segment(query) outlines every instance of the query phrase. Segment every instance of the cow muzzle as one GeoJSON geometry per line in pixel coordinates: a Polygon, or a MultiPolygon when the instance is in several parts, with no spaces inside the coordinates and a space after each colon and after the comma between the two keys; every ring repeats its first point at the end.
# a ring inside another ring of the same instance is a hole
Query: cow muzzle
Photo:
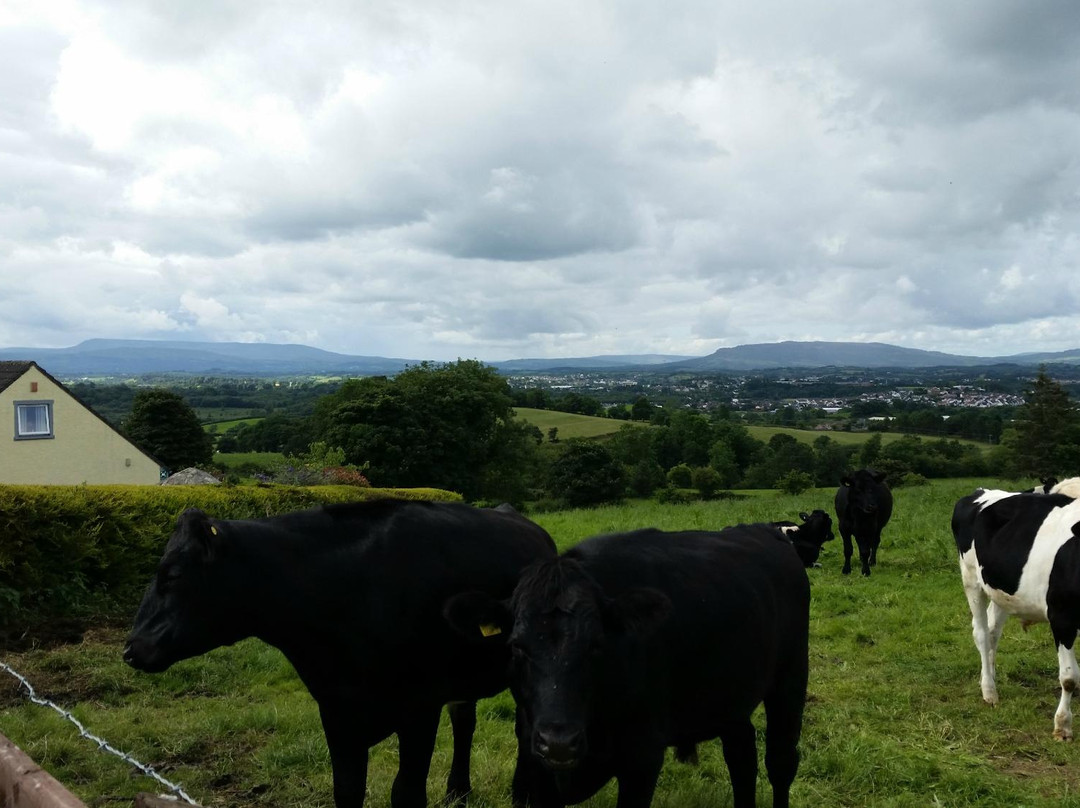
{"type": "Polygon", "coordinates": [[[580,763],[586,752],[586,737],[583,729],[560,725],[546,725],[536,729],[533,738],[533,750],[547,768],[559,770],[573,769],[580,763]]]}

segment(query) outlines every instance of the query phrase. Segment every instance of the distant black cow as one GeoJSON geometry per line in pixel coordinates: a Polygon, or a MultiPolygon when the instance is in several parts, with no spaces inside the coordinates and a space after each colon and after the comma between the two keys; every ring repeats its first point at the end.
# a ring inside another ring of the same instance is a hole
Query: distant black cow
{"type": "Polygon", "coordinates": [[[796,770],[808,671],[809,585],[805,569],[774,526],[744,525],[717,532],[664,533],[653,529],[591,538],[555,558],[529,566],[508,602],[464,594],[447,605],[454,624],[480,638],[476,625],[493,622],[511,634],[511,688],[519,707],[519,743],[530,747],[534,757],[530,788],[536,808],[555,808],[585,800],[612,778],[619,780],[618,808],[649,807],[668,745],[688,756],[697,742],[720,737],[730,774],[736,808],[755,805],[757,754],[752,712],[764,701],[767,716],[766,761],[775,807],[786,808],[796,770]]]}
{"type": "MultiPolygon", "coordinates": [[[[1010,615],[1017,615],[1025,626],[1048,621],[1058,652],[1061,696],[1054,720],[1054,738],[1061,740],[1072,740],[1071,694],[1080,687],[1080,674],[1073,646],[1080,626],[1080,501],[1061,493],[1021,493],[980,489],[958,501],[953,509],[952,528],[957,546],[964,589],[972,616],[973,637],[981,659],[981,690],[985,702],[996,705],[998,701],[995,666],[997,647],[1005,623],[1010,615]]],[[[1058,485],[1055,489],[1076,490],[1075,479],[1058,485]]]]}
{"type": "MultiPolygon", "coordinates": [[[[505,689],[509,656],[503,637],[477,646],[447,626],[441,614],[445,599],[464,590],[477,589],[496,597],[509,597],[523,567],[535,559],[556,556],[549,534],[511,509],[483,510],[460,504],[384,500],[327,507],[251,521],[216,520],[195,509],[182,513],[136,618],[123,658],[136,669],[159,672],[178,661],[253,635],[282,650],[319,705],[333,767],[335,804],[340,808],[357,808],[364,805],[368,749],[395,732],[399,740],[399,769],[390,794],[393,808],[426,807],[426,782],[442,706],[450,702],[455,748],[446,794],[454,801],[470,791],[469,763],[477,700],[505,689]]],[[[521,778],[515,776],[515,799],[522,803],[521,778]]]]}
{"type": "Polygon", "coordinates": [[[800,512],[799,516],[803,523],[801,525],[791,521],[782,521],[771,523],[778,528],[792,544],[805,567],[819,566],[817,562],[824,543],[834,539],[831,517],[823,510],[817,509],[810,513],[800,512]]]}
{"type": "Polygon", "coordinates": [[[838,527],[843,541],[845,561],[842,570],[843,574],[851,573],[852,541],[853,535],[858,546],[863,576],[870,576],[870,567],[875,565],[882,530],[890,519],[893,505],[892,494],[884,481],[886,474],[868,469],[861,469],[843,478],[835,497],[835,508],[838,519],[838,527]]]}

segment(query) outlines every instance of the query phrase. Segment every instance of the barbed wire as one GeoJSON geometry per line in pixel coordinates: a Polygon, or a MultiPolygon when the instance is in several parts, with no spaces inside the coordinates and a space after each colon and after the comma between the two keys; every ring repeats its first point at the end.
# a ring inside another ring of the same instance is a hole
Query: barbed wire
{"type": "Polygon", "coordinates": [[[107,752],[117,757],[163,785],[180,798],[192,805],[196,805],[195,801],[178,785],[171,782],[156,772],[152,767],[140,762],[127,753],[120,751],[101,738],[89,732],[82,723],[69,712],[51,701],[39,696],[27,678],[0,660],[0,669],[17,679],[26,690],[27,697],[32,703],[52,709],[76,727],[80,736],[96,744],[100,750],[107,752]]]}

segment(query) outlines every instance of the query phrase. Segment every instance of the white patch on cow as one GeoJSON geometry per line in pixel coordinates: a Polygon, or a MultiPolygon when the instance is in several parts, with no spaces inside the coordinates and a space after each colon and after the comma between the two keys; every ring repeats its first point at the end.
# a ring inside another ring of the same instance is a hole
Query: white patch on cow
{"type": "Polygon", "coordinates": [[[1075,499],[1080,498],[1080,477],[1073,477],[1061,481],[1051,488],[1049,494],[1062,494],[1071,497],[1075,499]]]}
{"type": "Polygon", "coordinates": [[[786,535],[792,533],[796,533],[800,530],[800,526],[793,525],[789,526],[778,526],[781,531],[786,535]]]}

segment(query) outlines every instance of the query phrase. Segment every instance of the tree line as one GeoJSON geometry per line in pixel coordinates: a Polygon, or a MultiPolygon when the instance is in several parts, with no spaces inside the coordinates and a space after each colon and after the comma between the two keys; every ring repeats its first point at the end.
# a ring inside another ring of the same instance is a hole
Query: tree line
{"type": "MultiPolygon", "coordinates": [[[[754,437],[738,413],[722,410],[710,413],[654,407],[643,398],[624,408],[626,424],[605,439],[554,441],[515,414],[515,407],[555,403],[536,394],[512,390],[496,370],[472,359],[443,364],[423,363],[394,376],[351,379],[316,400],[311,416],[277,414],[231,429],[218,439],[219,451],[278,452],[298,458],[310,454],[314,445],[333,452],[340,466],[357,470],[375,486],[434,486],[461,492],[469,501],[585,505],[632,496],[715,496],[721,489],[832,486],[851,469],[868,465],[886,471],[894,485],[926,478],[966,476],[1067,476],[1080,472],[1080,419],[1067,391],[1041,370],[1012,421],[1000,423],[1000,443],[989,452],[947,436],[932,438],[911,434],[887,443],[878,432],[859,445],[848,445],[822,433],[810,444],[781,433],[764,442],[754,437]]],[[[123,430],[137,443],[171,467],[211,464],[211,443],[194,418],[177,411],[186,405],[178,394],[161,390],[137,392],[123,430]]],[[[579,396],[568,397],[571,407],[590,406],[579,396]]]]}

